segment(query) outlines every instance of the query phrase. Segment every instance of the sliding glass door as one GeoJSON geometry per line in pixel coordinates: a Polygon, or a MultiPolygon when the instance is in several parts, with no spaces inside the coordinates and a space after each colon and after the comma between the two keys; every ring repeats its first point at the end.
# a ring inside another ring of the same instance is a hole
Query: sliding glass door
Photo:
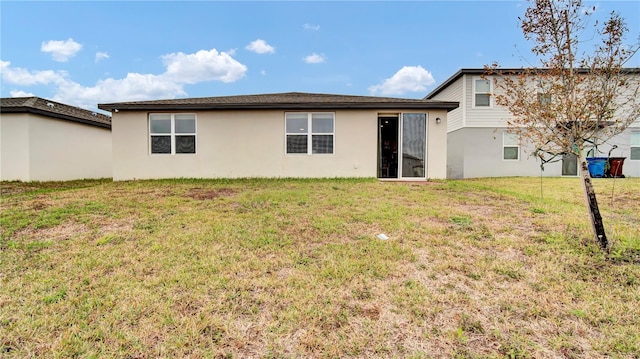
{"type": "Polygon", "coordinates": [[[401,124],[401,147],[402,155],[400,159],[401,174],[403,178],[426,178],[426,113],[403,113],[401,124]]]}
{"type": "Polygon", "coordinates": [[[379,115],[378,120],[379,129],[378,136],[378,177],[389,179],[426,179],[426,127],[427,115],[423,113],[404,113],[402,114],[379,115]]]}

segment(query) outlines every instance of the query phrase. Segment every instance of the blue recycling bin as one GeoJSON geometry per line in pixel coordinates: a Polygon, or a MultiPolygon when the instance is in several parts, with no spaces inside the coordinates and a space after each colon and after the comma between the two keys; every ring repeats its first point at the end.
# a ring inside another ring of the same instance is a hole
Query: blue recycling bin
{"type": "Polygon", "coordinates": [[[586,157],[588,169],[591,177],[594,178],[601,178],[605,176],[605,167],[607,163],[607,157],[586,157]]]}

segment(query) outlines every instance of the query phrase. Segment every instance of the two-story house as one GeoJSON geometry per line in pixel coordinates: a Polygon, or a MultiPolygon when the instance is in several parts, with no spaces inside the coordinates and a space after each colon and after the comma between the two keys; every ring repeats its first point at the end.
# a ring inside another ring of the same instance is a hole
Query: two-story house
{"type": "MultiPolygon", "coordinates": [[[[493,78],[483,76],[485,69],[461,69],[425,97],[424,99],[459,102],[459,107],[450,111],[447,117],[447,178],[455,179],[481,177],[524,176],[576,176],[578,172],[578,162],[575,156],[568,155],[556,162],[546,164],[541,172],[541,160],[533,155],[533,148],[524,144],[515,134],[508,133],[507,122],[511,115],[507,109],[496,104],[493,95],[495,91],[493,78]]],[[[610,152],[612,157],[624,157],[623,172],[625,176],[640,177],[640,120],[637,120],[623,133],[613,138],[605,145],[598,148],[599,152],[594,155],[607,157],[612,146],[618,146],[610,152]]],[[[631,75],[640,77],[640,69],[630,69],[631,75]]],[[[516,69],[502,69],[506,72],[521,71],[516,69]]]]}

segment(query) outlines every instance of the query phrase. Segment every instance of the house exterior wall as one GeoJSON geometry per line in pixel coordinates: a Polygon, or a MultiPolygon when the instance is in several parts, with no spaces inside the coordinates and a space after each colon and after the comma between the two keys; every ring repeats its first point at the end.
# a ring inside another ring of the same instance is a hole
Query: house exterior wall
{"type": "MultiPolygon", "coordinates": [[[[544,171],[541,172],[540,165],[541,161],[535,157],[531,156],[533,147],[525,145],[520,146],[520,158],[516,160],[503,160],[503,144],[502,133],[507,131],[507,127],[491,128],[477,128],[467,127],[449,133],[447,157],[447,178],[455,179],[488,177],[529,176],[562,176],[562,161],[545,164],[544,171]]],[[[613,138],[609,145],[615,144],[619,147],[610,152],[612,157],[626,157],[623,167],[623,174],[628,177],[640,177],[640,160],[629,160],[629,154],[630,150],[629,139],[632,129],[628,129],[624,133],[613,138]]],[[[600,146],[597,157],[607,157],[611,146],[600,146]]]]}
{"type": "MultiPolygon", "coordinates": [[[[531,156],[531,147],[521,146],[518,160],[503,160],[503,132],[507,131],[506,127],[497,128],[475,128],[467,127],[462,129],[449,133],[448,152],[448,177],[453,179],[487,177],[530,176],[541,176],[540,160],[531,156]]],[[[542,176],[561,176],[561,162],[546,164],[542,176]]]]}
{"type": "MultiPolygon", "coordinates": [[[[495,96],[490,97],[490,107],[474,107],[474,81],[481,78],[481,74],[467,73],[454,80],[430,99],[450,101],[459,101],[460,107],[449,113],[447,156],[447,178],[497,177],[502,176],[540,176],[540,160],[529,156],[532,152],[530,147],[521,147],[519,161],[502,160],[502,132],[506,131],[506,124],[511,115],[507,108],[495,104],[495,96]]],[[[611,157],[626,157],[623,168],[623,175],[634,177],[640,177],[640,160],[630,160],[630,135],[632,131],[640,131],[640,120],[633,123],[625,132],[609,140],[607,144],[598,146],[599,152],[593,156],[606,157],[614,144],[618,147],[611,152],[611,157]]],[[[545,169],[542,173],[543,176],[562,176],[562,167],[561,162],[545,164],[545,169]]],[[[496,96],[500,91],[491,80],[491,93],[496,96]]],[[[630,88],[626,93],[631,94],[630,88]]]]}
{"type": "Polygon", "coordinates": [[[22,180],[24,181],[29,180],[29,135],[28,137],[29,127],[28,114],[2,114],[0,117],[0,180],[5,181],[22,180]]]}
{"type": "Polygon", "coordinates": [[[43,116],[34,115],[30,117],[29,145],[30,159],[30,180],[40,181],[53,180],[67,180],[91,178],[108,178],[112,176],[112,158],[111,133],[109,129],[61,120],[48,118],[43,116]]]}
{"type": "Polygon", "coordinates": [[[459,102],[459,107],[451,111],[447,115],[447,130],[450,132],[464,127],[464,116],[465,100],[463,95],[464,91],[464,83],[463,78],[460,78],[433,98],[434,100],[443,101],[452,101],[459,102]]]}
{"type": "Polygon", "coordinates": [[[447,174],[447,137],[448,115],[451,113],[444,110],[440,110],[438,111],[429,111],[427,119],[427,178],[434,179],[445,179],[447,174]],[[439,124],[436,123],[436,118],[439,118],[443,121],[439,124]]]}
{"type": "MultiPolygon", "coordinates": [[[[464,109],[465,113],[465,127],[477,127],[492,128],[501,127],[506,125],[506,121],[511,115],[507,108],[496,105],[494,96],[490,96],[490,107],[474,107],[473,104],[474,88],[473,84],[476,79],[480,79],[482,76],[474,75],[464,75],[465,87],[465,95],[464,97],[465,105],[464,109]]],[[[491,92],[496,95],[501,93],[501,91],[495,87],[492,80],[491,83],[491,92]]]]}
{"type": "Polygon", "coordinates": [[[111,177],[111,138],[109,129],[50,118],[38,115],[21,113],[17,114],[8,113],[2,115],[2,180],[38,181],[59,180],[68,180],[90,178],[106,178],[111,177]]]}
{"type": "MultiPolygon", "coordinates": [[[[113,114],[112,123],[113,155],[113,180],[176,178],[306,177],[377,177],[378,112],[374,110],[358,110],[318,111],[335,113],[335,137],[334,154],[320,155],[286,154],[285,123],[285,113],[290,111],[277,110],[239,111],[196,111],[196,154],[149,154],[148,111],[121,111],[113,114]]],[[[443,159],[436,154],[446,152],[446,111],[435,111],[428,114],[430,124],[439,116],[445,123],[437,126],[437,130],[429,126],[427,170],[429,178],[442,178],[446,176],[446,153],[443,159]],[[437,150],[430,150],[434,146],[443,146],[437,150]]],[[[188,113],[183,110],[172,113],[188,113]]]]}

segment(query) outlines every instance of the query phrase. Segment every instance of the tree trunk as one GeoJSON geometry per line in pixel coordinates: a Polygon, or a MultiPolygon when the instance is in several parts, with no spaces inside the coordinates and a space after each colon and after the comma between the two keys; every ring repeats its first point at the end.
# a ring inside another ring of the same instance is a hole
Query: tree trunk
{"type": "Polygon", "coordinates": [[[601,215],[599,211],[595,192],[591,180],[586,160],[587,159],[581,156],[581,175],[587,208],[589,212],[593,230],[596,242],[600,245],[601,249],[608,251],[608,243],[601,215]]]}

